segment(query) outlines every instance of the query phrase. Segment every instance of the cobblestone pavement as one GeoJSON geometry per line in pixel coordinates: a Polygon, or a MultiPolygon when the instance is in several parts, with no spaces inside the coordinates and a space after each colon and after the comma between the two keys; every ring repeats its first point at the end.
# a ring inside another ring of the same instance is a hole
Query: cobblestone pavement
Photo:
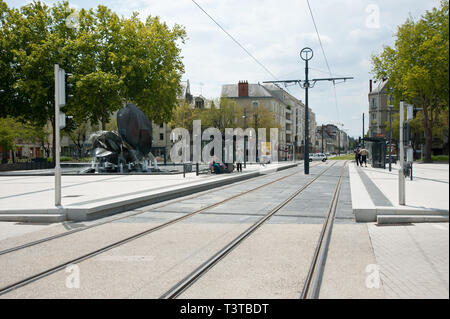
{"type": "Polygon", "coordinates": [[[449,298],[449,226],[447,222],[442,224],[413,224],[400,226],[396,225],[390,226],[380,226],[373,224],[368,225],[369,233],[384,289],[387,298],[449,298]]]}

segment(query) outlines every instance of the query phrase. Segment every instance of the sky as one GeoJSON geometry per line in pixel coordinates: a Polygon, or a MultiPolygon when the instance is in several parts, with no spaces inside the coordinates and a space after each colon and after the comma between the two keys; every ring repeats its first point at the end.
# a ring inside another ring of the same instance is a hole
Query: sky
{"type": "MultiPolygon", "coordinates": [[[[182,78],[191,83],[191,93],[209,98],[219,98],[222,84],[235,84],[243,80],[253,83],[261,83],[265,81],[305,79],[305,65],[299,54],[302,48],[311,47],[315,53],[309,63],[311,79],[348,76],[355,78],[333,86],[332,82],[318,82],[309,92],[309,106],[316,115],[317,125],[332,123],[338,125],[350,135],[356,138],[362,134],[362,113],[366,114],[365,131],[367,131],[369,80],[374,77],[371,73],[371,55],[380,53],[385,45],[394,45],[396,29],[410,17],[416,20],[426,11],[439,6],[440,0],[309,0],[310,5],[331,73],[328,69],[306,0],[194,0],[266,68],[257,63],[225,33],[191,0],[112,0],[108,1],[94,0],[71,0],[70,5],[76,8],[91,8],[101,4],[106,5],[118,14],[127,17],[136,11],[143,20],[148,16],[158,16],[170,26],[177,24],[184,26],[187,33],[186,43],[181,45],[185,73],[182,78]]],[[[285,90],[304,102],[305,91],[297,86],[290,86],[285,90]]],[[[29,2],[25,0],[5,0],[9,7],[19,7],[29,2]]],[[[56,1],[46,0],[49,5],[56,1]]]]}

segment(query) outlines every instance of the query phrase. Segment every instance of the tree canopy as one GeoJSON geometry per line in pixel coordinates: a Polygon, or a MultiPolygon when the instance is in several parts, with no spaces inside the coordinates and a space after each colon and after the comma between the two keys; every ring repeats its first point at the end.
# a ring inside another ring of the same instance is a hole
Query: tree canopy
{"type": "Polygon", "coordinates": [[[442,0],[440,7],[426,12],[417,22],[410,18],[398,28],[394,47],[385,46],[381,54],[372,56],[373,72],[378,79],[387,78],[397,107],[400,99],[422,109],[421,116],[425,138],[425,161],[431,161],[431,152],[433,133],[433,128],[439,123],[443,113],[448,113],[449,99],[449,11],[449,0],[442,0]]]}
{"type": "Polygon", "coordinates": [[[127,102],[135,103],[149,118],[158,122],[169,121],[176,103],[176,96],[180,89],[180,80],[184,70],[181,54],[180,44],[184,42],[186,34],[184,28],[178,25],[170,28],[157,17],[148,17],[141,21],[136,12],[129,18],[119,16],[105,6],[100,5],[95,9],[76,11],[70,8],[68,1],[59,2],[50,7],[40,1],[34,1],[18,9],[8,8],[4,0],[0,0],[0,117],[13,116],[43,127],[48,121],[54,124],[54,64],[59,64],[66,72],[74,74],[69,80],[74,84],[73,97],[62,110],[72,116],[77,123],[89,121],[95,124],[100,121],[104,130],[111,115],[127,102]]]}

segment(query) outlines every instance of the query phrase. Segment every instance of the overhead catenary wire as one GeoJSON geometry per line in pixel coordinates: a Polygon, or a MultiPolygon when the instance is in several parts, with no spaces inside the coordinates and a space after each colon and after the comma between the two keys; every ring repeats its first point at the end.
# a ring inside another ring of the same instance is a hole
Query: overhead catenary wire
{"type": "Polygon", "coordinates": [[[277,79],[277,77],[266,67],[257,59],[242,45],[228,32],[205,10],[194,0],[191,0],[194,4],[212,20],[222,31],[226,34],[240,47],[259,65],[268,73],[274,78],[277,79]]]}
{"type": "MultiPolygon", "coordinates": [[[[328,70],[331,77],[333,76],[331,69],[329,65],[321,39],[320,34],[317,27],[312,10],[310,5],[309,0],[306,0],[309,10],[313,23],[318,39],[321,48],[326,64],[328,70]]],[[[336,109],[337,113],[338,121],[340,121],[339,107],[338,107],[336,90],[335,83],[333,80],[333,88],[335,100],[336,109]]]]}
{"type": "Polygon", "coordinates": [[[204,9],[194,0],[191,0],[194,4],[212,20],[223,32],[227,35],[241,48],[260,66],[269,74],[275,79],[279,79],[265,66],[255,57],[237,40],[227,31],[204,9]]]}

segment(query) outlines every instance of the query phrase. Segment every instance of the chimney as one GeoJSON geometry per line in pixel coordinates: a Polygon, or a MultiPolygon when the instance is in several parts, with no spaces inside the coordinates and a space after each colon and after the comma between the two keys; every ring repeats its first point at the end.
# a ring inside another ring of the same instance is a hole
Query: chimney
{"type": "Polygon", "coordinates": [[[246,81],[239,81],[238,88],[238,97],[248,97],[249,95],[248,82],[246,81]]]}
{"type": "Polygon", "coordinates": [[[372,80],[370,80],[369,83],[369,93],[373,92],[372,91],[372,80]]]}

